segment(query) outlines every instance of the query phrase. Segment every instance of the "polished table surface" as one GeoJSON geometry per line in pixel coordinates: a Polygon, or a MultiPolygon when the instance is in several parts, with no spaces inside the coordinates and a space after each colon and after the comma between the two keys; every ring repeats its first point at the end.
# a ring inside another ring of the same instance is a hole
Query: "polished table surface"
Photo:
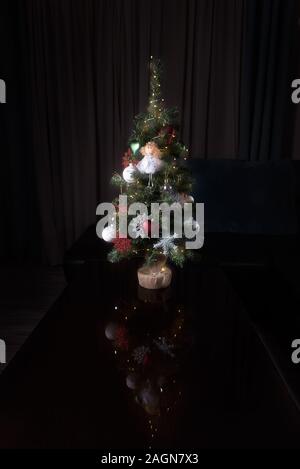
{"type": "Polygon", "coordinates": [[[180,271],[175,270],[172,285],[167,290],[151,291],[138,288],[135,262],[112,265],[105,262],[90,262],[81,267],[80,275],[66,289],[4,372],[0,378],[0,448],[171,448],[187,448],[292,447],[299,446],[300,415],[253,328],[242,303],[224,272],[219,268],[206,263],[190,264],[180,271]]]}

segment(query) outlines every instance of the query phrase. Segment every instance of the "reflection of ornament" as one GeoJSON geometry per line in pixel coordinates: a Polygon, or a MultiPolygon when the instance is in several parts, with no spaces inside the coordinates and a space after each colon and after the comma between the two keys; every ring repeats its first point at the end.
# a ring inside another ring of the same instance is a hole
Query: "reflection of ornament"
{"type": "Polygon", "coordinates": [[[158,249],[162,249],[162,251],[164,255],[168,255],[170,252],[170,251],[178,249],[174,242],[175,239],[179,237],[175,232],[174,235],[163,238],[159,241],[153,245],[153,248],[158,249]]]}
{"type": "Polygon", "coordinates": [[[102,232],[102,236],[103,240],[107,242],[111,242],[115,239],[116,235],[116,232],[114,227],[112,226],[108,226],[104,228],[102,232]]]}
{"type": "Polygon", "coordinates": [[[165,376],[159,376],[157,380],[157,384],[161,390],[167,386],[167,380],[165,376]]]}
{"type": "Polygon", "coordinates": [[[143,364],[144,361],[146,356],[150,353],[150,348],[146,346],[138,346],[133,352],[133,359],[139,364],[143,364]]]}
{"type": "Polygon", "coordinates": [[[116,323],[112,323],[112,322],[108,324],[105,329],[105,335],[108,340],[115,340],[116,334],[117,328],[118,330],[118,325],[116,323]]]}
{"type": "Polygon", "coordinates": [[[127,330],[124,326],[119,326],[116,331],[115,334],[115,343],[116,345],[119,349],[127,351],[129,347],[129,344],[127,330]]]}
{"type": "Polygon", "coordinates": [[[160,337],[154,341],[155,344],[159,350],[173,358],[175,357],[175,355],[172,350],[174,349],[174,345],[168,343],[165,337],[160,337]]]}
{"type": "Polygon", "coordinates": [[[126,167],[123,172],[123,177],[125,181],[129,184],[134,182],[136,170],[135,166],[131,163],[126,167]]]}
{"type": "Polygon", "coordinates": [[[132,142],[130,145],[132,151],[134,155],[135,155],[135,154],[139,148],[140,146],[141,145],[137,142],[132,142]]]}
{"type": "Polygon", "coordinates": [[[126,378],[126,384],[128,388],[133,390],[136,389],[138,381],[138,378],[136,374],[134,373],[130,373],[126,378]]]}
{"type": "Polygon", "coordinates": [[[159,410],[159,397],[150,386],[146,388],[142,389],[139,396],[141,404],[145,409],[148,413],[152,415],[157,413],[159,410]]]}

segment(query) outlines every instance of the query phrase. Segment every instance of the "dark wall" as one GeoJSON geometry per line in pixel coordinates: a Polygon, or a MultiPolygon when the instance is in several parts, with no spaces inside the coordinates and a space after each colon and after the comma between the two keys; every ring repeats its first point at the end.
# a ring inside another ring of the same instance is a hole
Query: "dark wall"
{"type": "Polygon", "coordinates": [[[30,96],[28,94],[28,85],[24,71],[26,64],[26,58],[22,51],[21,31],[22,23],[18,13],[18,2],[12,0],[1,2],[0,29],[0,76],[6,83],[7,100],[6,104],[0,104],[0,166],[1,205],[0,240],[0,257],[5,258],[16,258],[20,259],[36,257],[40,253],[38,220],[33,163],[33,154],[31,142],[30,96]]]}

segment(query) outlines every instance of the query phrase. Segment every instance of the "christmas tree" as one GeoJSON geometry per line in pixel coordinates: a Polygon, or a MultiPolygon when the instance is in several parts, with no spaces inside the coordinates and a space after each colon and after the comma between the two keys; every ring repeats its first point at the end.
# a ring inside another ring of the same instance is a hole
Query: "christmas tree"
{"type": "MultiPolygon", "coordinates": [[[[123,158],[123,174],[114,173],[111,183],[118,188],[120,194],[127,195],[129,204],[137,202],[142,202],[150,209],[152,203],[183,204],[193,202],[193,197],[189,195],[192,188],[192,177],[184,162],[188,156],[188,151],[184,144],[179,141],[179,114],[177,109],[167,109],[161,92],[161,75],[162,69],[160,61],[151,59],[150,66],[150,89],[149,104],[146,112],[135,117],[133,131],[129,141],[129,147],[123,158]]],[[[116,208],[116,220],[117,235],[111,240],[109,233],[109,226],[105,237],[103,232],[103,238],[114,243],[108,257],[111,262],[117,262],[125,258],[130,258],[134,256],[145,257],[147,266],[163,255],[177,265],[182,266],[186,258],[192,257],[193,251],[185,248],[185,238],[174,233],[168,236],[163,236],[163,219],[159,221],[158,234],[158,239],[151,236],[154,221],[151,217],[144,213],[128,218],[134,228],[135,238],[118,236],[118,221],[123,208],[119,206],[119,197],[113,201],[116,208]]],[[[195,219],[190,221],[195,224],[195,219]]]]}

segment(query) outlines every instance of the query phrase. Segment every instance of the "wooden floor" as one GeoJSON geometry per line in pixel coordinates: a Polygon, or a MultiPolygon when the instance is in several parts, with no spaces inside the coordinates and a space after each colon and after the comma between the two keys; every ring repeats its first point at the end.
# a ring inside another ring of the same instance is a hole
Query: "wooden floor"
{"type": "Polygon", "coordinates": [[[60,267],[45,267],[30,265],[1,264],[0,269],[0,339],[4,340],[6,344],[6,364],[0,364],[0,374],[17,352],[54,302],[59,296],[66,285],[63,269],[60,267]]]}

